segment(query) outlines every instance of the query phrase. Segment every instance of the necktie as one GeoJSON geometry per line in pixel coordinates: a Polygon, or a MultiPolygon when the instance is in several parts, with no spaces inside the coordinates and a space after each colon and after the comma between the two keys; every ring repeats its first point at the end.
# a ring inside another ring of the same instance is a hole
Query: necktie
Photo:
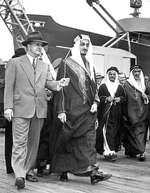
{"type": "Polygon", "coordinates": [[[33,61],[32,65],[35,71],[36,67],[36,58],[34,58],[33,61]]]}

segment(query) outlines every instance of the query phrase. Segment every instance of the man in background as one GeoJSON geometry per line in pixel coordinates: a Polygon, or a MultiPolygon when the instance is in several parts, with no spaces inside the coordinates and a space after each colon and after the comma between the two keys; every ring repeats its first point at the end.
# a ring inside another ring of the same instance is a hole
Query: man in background
{"type": "Polygon", "coordinates": [[[119,82],[122,86],[123,85],[126,83],[127,79],[126,74],[122,72],[121,71],[118,75],[119,82]]]}
{"type": "Polygon", "coordinates": [[[119,70],[115,67],[113,66],[107,69],[106,77],[106,81],[102,84],[100,85],[98,93],[99,99],[100,101],[98,111],[98,127],[96,131],[96,148],[98,153],[103,154],[106,160],[109,161],[115,161],[117,158],[117,153],[120,149],[120,130],[122,114],[122,105],[125,100],[125,93],[123,87],[119,83],[118,78],[119,70]]]}
{"type": "Polygon", "coordinates": [[[148,105],[149,101],[148,97],[146,93],[146,87],[144,79],[144,76],[140,65],[136,65],[132,67],[129,78],[125,84],[124,86],[127,97],[126,110],[126,120],[124,142],[125,151],[125,155],[129,157],[136,157],[140,160],[138,161],[144,161],[145,159],[145,155],[146,137],[147,133],[148,113],[148,105]]]}

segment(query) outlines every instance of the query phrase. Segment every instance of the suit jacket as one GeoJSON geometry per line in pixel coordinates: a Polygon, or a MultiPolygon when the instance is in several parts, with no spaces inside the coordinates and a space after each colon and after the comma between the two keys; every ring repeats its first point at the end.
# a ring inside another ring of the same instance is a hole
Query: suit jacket
{"type": "Polygon", "coordinates": [[[4,110],[8,109],[9,108],[13,109],[13,116],[15,117],[32,118],[36,112],[36,114],[38,118],[45,118],[47,114],[47,98],[45,90],[45,84],[48,76],[49,77],[50,77],[48,69],[48,65],[41,60],[37,61],[36,73],[34,70],[31,64],[27,55],[25,55],[20,57],[14,58],[10,60],[6,69],[5,81],[4,102],[4,110]]]}

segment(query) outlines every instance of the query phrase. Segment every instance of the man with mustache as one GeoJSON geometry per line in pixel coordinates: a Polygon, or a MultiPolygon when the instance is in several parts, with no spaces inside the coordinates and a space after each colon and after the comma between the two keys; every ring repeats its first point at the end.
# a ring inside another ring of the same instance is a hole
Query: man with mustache
{"type": "Polygon", "coordinates": [[[125,133],[124,140],[125,154],[129,157],[137,157],[140,161],[144,161],[145,160],[145,156],[144,151],[145,153],[146,139],[147,130],[148,114],[148,104],[149,102],[148,97],[146,94],[146,87],[144,79],[144,76],[141,67],[138,65],[136,65],[132,67],[129,78],[125,84],[124,85],[127,97],[126,111],[125,122],[125,133]]]}

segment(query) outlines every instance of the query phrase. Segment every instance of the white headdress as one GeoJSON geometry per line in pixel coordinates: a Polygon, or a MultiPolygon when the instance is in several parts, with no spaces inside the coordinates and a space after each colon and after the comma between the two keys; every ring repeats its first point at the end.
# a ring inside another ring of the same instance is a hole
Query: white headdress
{"type": "Polygon", "coordinates": [[[82,35],[80,36],[82,37],[78,36],[74,39],[75,44],[74,42],[74,46],[71,50],[72,56],[70,57],[87,71],[83,62],[82,57],[81,59],[80,48],[80,41],[84,40],[88,40],[89,42],[89,46],[88,51],[85,57],[88,62],[89,62],[90,68],[90,75],[91,79],[95,80],[94,76],[94,72],[93,57],[93,52],[92,45],[90,39],[91,38],[87,35],[82,35]]]}
{"type": "Polygon", "coordinates": [[[140,77],[140,84],[138,84],[138,83],[135,79],[133,75],[133,69],[130,73],[129,79],[127,81],[138,90],[142,93],[144,93],[146,88],[145,85],[144,76],[142,71],[141,70],[140,77]]]}
{"type": "Polygon", "coordinates": [[[116,74],[116,78],[114,82],[110,81],[109,78],[109,74],[108,76],[109,70],[106,75],[106,82],[105,83],[109,92],[112,97],[115,97],[115,94],[119,85],[118,74],[119,73],[115,72],[116,74]]]}

